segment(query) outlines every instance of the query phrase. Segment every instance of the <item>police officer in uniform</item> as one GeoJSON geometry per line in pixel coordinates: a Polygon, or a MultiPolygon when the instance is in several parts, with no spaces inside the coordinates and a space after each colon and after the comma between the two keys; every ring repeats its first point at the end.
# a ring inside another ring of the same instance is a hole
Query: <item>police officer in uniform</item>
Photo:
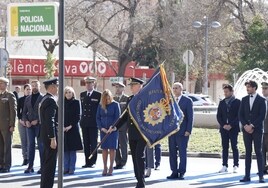
{"type": "Polygon", "coordinates": [[[55,171],[56,167],[57,155],[57,138],[58,116],[58,112],[57,114],[58,108],[57,103],[55,97],[58,93],[58,78],[54,78],[43,82],[45,86],[47,92],[41,101],[39,105],[39,115],[41,127],[40,132],[40,137],[43,143],[44,149],[42,165],[41,182],[40,188],[52,188],[54,183],[55,171]]]}
{"type": "Polygon", "coordinates": [[[7,89],[9,82],[9,80],[3,77],[0,77],[0,173],[7,173],[10,171],[11,163],[11,155],[12,135],[15,127],[15,123],[17,107],[17,102],[14,94],[13,93],[8,91],[7,89]]]}
{"type": "MultiPolygon", "coordinates": [[[[127,121],[128,129],[129,142],[133,163],[135,176],[138,182],[137,183],[136,188],[141,188],[145,187],[144,175],[145,167],[145,150],[146,142],[143,138],[138,130],[134,124],[127,111],[126,110],[124,114],[122,114],[121,118],[115,126],[115,128],[109,127],[111,128],[107,131],[114,131],[121,128],[124,124],[127,121]]],[[[131,90],[133,95],[129,96],[128,103],[142,88],[143,81],[137,78],[130,78],[130,84],[131,90]]]]}
{"type": "MultiPolygon", "coordinates": [[[[125,123],[119,130],[119,137],[118,144],[118,148],[116,152],[116,156],[115,158],[116,166],[113,168],[116,169],[121,169],[125,166],[127,162],[128,151],[127,142],[128,144],[127,127],[127,123],[125,123]]],[[[120,106],[121,112],[122,112],[126,109],[127,105],[128,99],[129,98],[124,92],[125,85],[123,83],[119,82],[118,83],[114,83],[113,86],[114,86],[116,90],[114,100],[118,102],[120,106]]]]}
{"type": "Polygon", "coordinates": [[[97,153],[95,153],[93,157],[90,159],[88,159],[92,151],[96,148],[97,144],[98,134],[98,129],[96,121],[96,116],[97,110],[101,97],[101,93],[97,91],[94,89],[96,80],[96,78],[92,77],[85,77],[84,79],[86,87],[86,91],[80,93],[80,97],[82,110],[82,116],[80,122],[80,126],[82,130],[83,141],[84,147],[85,161],[85,165],[81,167],[84,168],[94,168],[96,163],[97,157],[97,153]]]}

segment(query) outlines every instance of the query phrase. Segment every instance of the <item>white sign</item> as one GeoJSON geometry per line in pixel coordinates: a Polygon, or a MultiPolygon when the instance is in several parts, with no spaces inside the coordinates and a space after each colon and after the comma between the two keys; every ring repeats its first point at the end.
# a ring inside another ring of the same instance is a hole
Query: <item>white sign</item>
{"type": "Polygon", "coordinates": [[[192,51],[190,50],[186,50],[183,55],[183,61],[186,65],[188,63],[190,65],[193,63],[194,59],[194,55],[192,51]]]}
{"type": "Polygon", "coordinates": [[[0,67],[3,67],[7,65],[9,59],[9,55],[6,49],[0,48],[0,67]]]}

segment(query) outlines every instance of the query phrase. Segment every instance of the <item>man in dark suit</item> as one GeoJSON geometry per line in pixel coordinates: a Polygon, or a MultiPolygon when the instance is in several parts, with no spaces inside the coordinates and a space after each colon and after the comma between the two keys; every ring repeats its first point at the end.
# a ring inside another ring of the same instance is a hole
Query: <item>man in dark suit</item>
{"type": "Polygon", "coordinates": [[[252,142],[254,142],[254,149],[256,154],[258,167],[259,182],[264,184],[263,171],[263,164],[262,147],[263,129],[263,125],[266,113],[266,106],[265,99],[256,93],[258,86],[255,81],[247,81],[245,84],[247,91],[248,95],[242,98],[239,113],[239,119],[242,125],[243,134],[243,138],[246,152],[245,167],[245,176],[239,182],[250,182],[250,173],[252,157],[252,142]]]}
{"type": "Polygon", "coordinates": [[[193,103],[191,99],[186,96],[182,95],[183,87],[181,83],[177,82],[173,84],[173,92],[175,96],[175,98],[178,104],[184,115],[183,121],[182,122],[180,126],[180,130],[175,134],[169,137],[169,155],[170,167],[172,171],[171,175],[166,178],[169,179],[178,179],[182,180],[184,179],[184,175],[186,171],[187,157],[187,147],[193,124],[193,103]],[[180,162],[178,167],[178,150],[179,152],[180,162]]]}
{"type": "MultiPolygon", "coordinates": [[[[43,96],[40,92],[40,87],[41,89],[40,82],[37,80],[32,80],[31,83],[32,90],[32,94],[27,97],[26,98],[24,104],[22,115],[22,120],[25,122],[28,139],[28,158],[29,162],[28,167],[24,172],[25,173],[32,173],[34,172],[33,165],[34,165],[35,153],[36,142],[34,141],[37,139],[38,148],[39,152],[40,162],[42,161],[43,147],[42,143],[39,137],[40,133],[40,126],[38,110],[39,110],[39,104],[43,97],[43,96]]],[[[42,173],[41,172],[41,168],[37,171],[38,174],[42,173]]]]}
{"type": "Polygon", "coordinates": [[[226,98],[221,101],[220,101],[217,112],[217,118],[218,122],[220,125],[220,130],[222,145],[222,169],[218,173],[227,172],[228,165],[229,147],[229,141],[231,142],[231,146],[233,153],[233,172],[237,174],[237,169],[239,165],[239,154],[237,146],[238,138],[238,134],[240,130],[239,124],[238,113],[240,105],[240,100],[235,98],[233,94],[233,88],[232,86],[228,84],[223,87],[225,97],[226,98]]]}
{"type": "MultiPolygon", "coordinates": [[[[121,169],[125,166],[127,162],[128,151],[127,142],[128,144],[127,127],[127,123],[126,123],[118,130],[119,132],[118,148],[116,152],[116,159],[115,157],[116,166],[113,168],[116,169],[121,169]]],[[[113,86],[116,88],[114,100],[118,102],[120,106],[121,112],[124,112],[125,108],[126,110],[128,100],[128,96],[124,94],[124,90],[125,86],[123,83],[119,82],[118,83],[114,83],[113,86]]]]}
{"type": "MultiPolygon", "coordinates": [[[[263,153],[263,157],[264,163],[263,161],[264,169],[264,174],[267,174],[268,167],[267,164],[267,155],[266,155],[268,151],[268,115],[266,112],[266,117],[264,121],[264,126],[263,143],[262,151],[263,153]]],[[[262,88],[262,92],[263,96],[266,100],[266,108],[267,108],[268,94],[268,82],[263,82],[262,84],[261,82],[262,88]]],[[[268,110],[268,109],[265,109],[267,110],[268,110]]]]}
{"type": "MultiPolygon", "coordinates": [[[[128,128],[129,144],[130,148],[134,167],[134,170],[135,176],[138,182],[137,183],[136,188],[144,188],[145,186],[144,176],[145,166],[145,150],[146,142],[143,138],[138,130],[134,124],[133,120],[131,119],[129,114],[126,110],[121,116],[121,118],[117,123],[115,126],[115,130],[113,130],[111,126],[108,132],[114,131],[121,128],[124,124],[126,121],[127,123],[128,128]]],[[[144,81],[140,79],[136,78],[130,78],[130,82],[129,84],[131,88],[131,91],[133,95],[129,96],[127,105],[131,99],[138,93],[139,93],[143,86],[144,81]]]]}
{"type": "Polygon", "coordinates": [[[85,77],[84,79],[86,87],[86,91],[80,93],[80,97],[82,110],[82,116],[80,122],[80,126],[82,130],[83,141],[84,147],[85,161],[85,165],[81,166],[84,168],[94,168],[96,163],[97,157],[97,153],[95,153],[91,159],[88,159],[92,151],[96,148],[97,144],[98,134],[98,129],[96,121],[96,116],[97,110],[101,97],[101,93],[97,91],[94,89],[96,80],[94,77],[85,77]]]}
{"type": "Polygon", "coordinates": [[[56,167],[57,155],[57,138],[58,116],[58,109],[57,102],[55,98],[58,94],[58,78],[54,78],[43,82],[45,86],[47,92],[41,101],[39,105],[39,114],[41,127],[40,134],[41,139],[44,146],[44,149],[42,165],[41,181],[40,188],[52,188],[54,183],[55,171],[56,167]]]}
{"type": "Polygon", "coordinates": [[[12,136],[15,126],[16,115],[17,107],[17,102],[14,94],[13,93],[8,91],[7,88],[9,84],[9,80],[7,78],[1,77],[0,78],[0,173],[6,173],[10,172],[12,155],[11,157],[12,136]]]}
{"type": "Polygon", "coordinates": [[[15,95],[17,102],[19,98],[19,94],[21,90],[21,87],[19,86],[15,86],[15,91],[14,89],[13,94],[15,95]]]}

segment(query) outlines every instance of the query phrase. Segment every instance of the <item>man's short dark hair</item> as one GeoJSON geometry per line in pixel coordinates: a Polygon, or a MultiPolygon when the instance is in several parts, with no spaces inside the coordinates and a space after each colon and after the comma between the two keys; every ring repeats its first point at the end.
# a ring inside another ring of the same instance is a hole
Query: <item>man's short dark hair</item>
{"type": "Polygon", "coordinates": [[[227,89],[232,92],[233,90],[233,86],[229,84],[227,84],[223,86],[223,89],[227,89]]]}
{"type": "Polygon", "coordinates": [[[245,86],[249,85],[250,87],[254,88],[255,87],[257,91],[258,87],[258,85],[255,81],[251,80],[248,80],[250,81],[245,82],[245,86]]]}

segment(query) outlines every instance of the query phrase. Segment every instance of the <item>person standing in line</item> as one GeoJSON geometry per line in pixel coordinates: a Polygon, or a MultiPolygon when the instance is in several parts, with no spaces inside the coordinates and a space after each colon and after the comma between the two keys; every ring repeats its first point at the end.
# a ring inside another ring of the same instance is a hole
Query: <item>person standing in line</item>
{"type": "Polygon", "coordinates": [[[65,97],[64,104],[64,174],[66,174],[73,175],[75,170],[76,158],[76,151],[78,150],[82,150],[83,148],[81,139],[79,131],[79,126],[78,124],[81,116],[80,103],[76,98],[75,96],[75,92],[73,88],[69,86],[66,86],[64,90],[65,97]]]}
{"type": "Polygon", "coordinates": [[[145,168],[146,166],[145,174],[145,178],[147,178],[151,176],[151,169],[155,168],[154,167],[154,148],[150,148],[147,146],[146,145],[145,156],[145,166],[146,164],[145,168]]]}
{"type": "Polygon", "coordinates": [[[161,157],[161,144],[157,144],[157,146],[156,144],[154,148],[155,158],[155,170],[159,170],[160,169],[161,157]]]}
{"type": "MultiPolygon", "coordinates": [[[[115,169],[123,169],[127,162],[128,152],[128,144],[127,127],[127,123],[126,123],[118,130],[119,134],[118,147],[116,151],[116,155],[115,159],[116,165],[114,168],[115,169]]],[[[121,112],[124,112],[127,106],[128,97],[124,92],[125,86],[123,83],[119,82],[118,83],[114,83],[113,85],[115,88],[115,95],[114,100],[118,102],[120,106],[121,112]]]]}
{"type": "Polygon", "coordinates": [[[254,141],[254,149],[256,154],[257,160],[259,180],[259,183],[264,183],[265,181],[263,177],[263,158],[262,151],[263,129],[263,125],[266,113],[266,106],[265,99],[256,93],[258,86],[255,81],[250,80],[245,83],[247,90],[248,95],[242,98],[239,113],[239,119],[242,125],[244,145],[245,145],[246,156],[245,163],[245,176],[239,182],[251,182],[250,176],[250,172],[252,159],[252,144],[254,141]]]}
{"type": "Polygon", "coordinates": [[[58,107],[56,97],[58,94],[58,78],[53,78],[43,82],[44,85],[47,92],[45,96],[42,99],[39,105],[40,122],[41,126],[40,135],[42,142],[44,146],[44,151],[42,161],[42,168],[40,188],[53,188],[56,167],[57,155],[57,138],[58,116],[58,107]]]}
{"type": "MultiPolygon", "coordinates": [[[[267,161],[267,154],[266,156],[268,149],[268,116],[267,111],[266,112],[266,116],[264,122],[264,126],[263,143],[262,151],[263,153],[263,157],[264,163],[263,161],[264,168],[263,173],[266,174],[268,173],[267,170],[268,170],[267,161]]],[[[266,110],[267,110],[268,110],[267,106],[268,98],[268,82],[263,82],[261,83],[262,87],[262,92],[263,96],[266,100],[266,110]]]]}
{"type": "Polygon", "coordinates": [[[24,87],[24,96],[19,98],[18,100],[17,107],[18,126],[18,128],[20,136],[22,152],[23,160],[22,166],[27,165],[28,163],[28,142],[27,127],[25,123],[22,119],[22,115],[24,104],[26,97],[30,95],[31,93],[31,85],[29,84],[25,84],[24,87]]]}
{"type": "Polygon", "coordinates": [[[7,78],[1,77],[0,78],[0,173],[6,173],[10,172],[12,155],[11,157],[12,136],[15,126],[16,115],[17,109],[17,101],[14,94],[13,93],[8,91],[7,88],[9,84],[9,80],[7,78]]]}
{"type": "Polygon", "coordinates": [[[21,87],[19,86],[15,86],[15,91],[14,89],[13,94],[15,95],[17,102],[19,98],[19,94],[21,90],[21,87]]]}
{"type": "Polygon", "coordinates": [[[43,145],[39,137],[40,133],[40,126],[38,110],[40,101],[42,100],[43,96],[40,92],[40,87],[41,89],[40,82],[37,80],[32,80],[31,83],[32,90],[32,94],[25,98],[24,106],[22,116],[22,120],[24,121],[27,128],[27,134],[29,143],[28,146],[28,158],[29,162],[28,167],[24,172],[25,173],[32,173],[34,172],[33,165],[34,167],[35,151],[36,142],[35,140],[37,139],[40,161],[40,169],[36,172],[39,174],[41,173],[42,163],[41,163],[43,155],[43,145]]]}
{"type": "MultiPolygon", "coordinates": [[[[136,188],[144,188],[145,186],[144,174],[145,170],[145,152],[146,142],[136,127],[132,119],[131,119],[128,111],[125,111],[122,115],[121,119],[119,120],[115,126],[116,129],[120,129],[124,124],[126,122],[127,122],[128,128],[129,144],[133,162],[135,176],[137,180],[136,188]]],[[[129,84],[131,88],[131,91],[133,95],[129,96],[128,100],[128,104],[134,96],[135,95],[139,93],[143,86],[144,81],[138,78],[130,78],[130,82],[129,84]]],[[[113,127],[110,127],[108,131],[109,132],[115,131],[113,127]]]]}
{"type": "MultiPolygon", "coordinates": [[[[101,98],[101,102],[97,110],[97,113],[96,118],[98,127],[100,131],[101,141],[105,135],[106,135],[108,130],[116,121],[120,116],[121,113],[119,103],[113,100],[113,96],[110,90],[107,89],[103,91],[101,98]]],[[[115,153],[118,146],[118,131],[113,131],[101,146],[102,150],[103,163],[104,167],[102,174],[104,176],[111,176],[113,172],[113,166],[115,158],[115,153]],[[108,170],[107,163],[108,153],[110,153],[110,165],[108,170]]]]}
{"type": "Polygon", "coordinates": [[[222,145],[222,167],[218,173],[227,172],[228,166],[229,146],[229,142],[231,142],[231,146],[233,153],[233,172],[237,174],[237,169],[239,166],[239,152],[237,147],[238,139],[238,135],[240,131],[238,115],[238,113],[240,105],[240,100],[235,98],[234,94],[233,93],[233,88],[232,86],[228,84],[223,87],[224,94],[225,98],[221,101],[220,101],[217,112],[217,119],[220,126],[220,130],[222,145]]]}
{"type": "Polygon", "coordinates": [[[186,173],[187,155],[187,149],[189,138],[190,135],[192,130],[193,124],[193,103],[191,99],[189,97],[182,95],[183,87],[181,83],[177,82],[173,84],[173,92],[175,96],[176,101],[178,104],[184,115],[183,121],[182,122],[180,126],[180,130],[176,133],[170,136],[168,140],[169,140],[169,158],[170,166],[172,173],[171,175],[166,178],[168,179],[176,179],[183,180],[184,178],[184,174],[186,173]],[[178,158],[177,153],[179,150],[179,154],[180,162],[178,167],[178,158]]]}
{"type": "Polygon", "coordinates": [[[82,134],[84,147],[85,163],[86,164],[81,167],[84,168],[94,168],[96,163],[97,158],[97,154],[96,152],[90,160],[89,157],[93,150],[97,147],[98,135],[98,129],[96,121],[96,115],[98,106],[100,102],[101,94],[100,92],[95,90],[94,88],[96,83],[96,78],[92,77],[85,77],[84,79],[86,87],[86,91],[80,93],[80,97],[82,110],[82,116],[80,122],[80,126],[82,130],[82,134]]]}

